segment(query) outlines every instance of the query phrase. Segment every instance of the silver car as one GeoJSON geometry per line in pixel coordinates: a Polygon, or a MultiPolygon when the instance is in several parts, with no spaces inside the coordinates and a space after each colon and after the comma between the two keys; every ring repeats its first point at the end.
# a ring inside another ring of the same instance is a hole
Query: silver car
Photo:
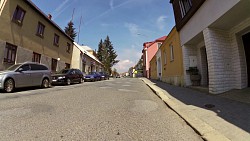
{"type": "Polygon", "coordinates": [[[10,67],[6,70],[4,71],[0,71],[0,89],[2,89],[7,92],[14,92],[12,91],[16,88],[34,86],[40,86],[45,88],[50,87],[51,81],[51,72],[48,68],[48,67],[42,64],[37,63],[33,62],[23,62],[25,63],[16,64],[10,67]]]}

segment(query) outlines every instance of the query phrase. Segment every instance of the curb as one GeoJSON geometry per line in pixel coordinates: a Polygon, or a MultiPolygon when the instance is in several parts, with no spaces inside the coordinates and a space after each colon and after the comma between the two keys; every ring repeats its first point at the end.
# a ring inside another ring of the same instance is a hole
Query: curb
{"type": "Polygon", "coordinates": [[[185,121],[201,136],[204,140],[209,141],[231,141],[228,138],[203,121],[195,116],[194,116],[187,112],[187,111],[185,108],[185,104],[183,105],[177,103],[169,97],[171,97],[169,93],[166,91],[153,84],[152,82],[145,78],[139,78],[147,85],[148,85],[151,90],[160,98],[175,112],[185,121]]]}

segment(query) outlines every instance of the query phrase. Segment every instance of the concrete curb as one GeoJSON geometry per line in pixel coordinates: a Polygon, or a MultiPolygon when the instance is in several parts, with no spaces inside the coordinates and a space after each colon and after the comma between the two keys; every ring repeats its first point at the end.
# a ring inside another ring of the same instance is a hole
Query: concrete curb
{"type": "Polygon", "coordinates": [[[174,101],[174,97],[173,99],[170,98],[171,96],[168,92],[160,88],[152,83],[152,82],[145,78],[140,78],[143,82],[149,86],[155,93],[158,96],[174,111],[190,125],[195,131],[199,133],[204,140],[209,141],[231,141],[228,138],[203,121],[195,116],[194,116],[188,112],[185,108],[185,104],[183,102],[183,105],[178,103],[174,101]]]}

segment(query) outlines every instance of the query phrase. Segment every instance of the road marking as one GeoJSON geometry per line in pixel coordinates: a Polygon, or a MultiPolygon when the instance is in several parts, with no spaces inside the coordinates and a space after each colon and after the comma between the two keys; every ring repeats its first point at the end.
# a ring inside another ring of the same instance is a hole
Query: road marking
{"type": "Polygon", "coordinates": [[[118,89],[118,91],[129,92],[139,92],[137,91],[125,89],[118,89]]]}
{"type": "Polygon", "coordinates": [[[102,89],[108,89],[113,87],[99,87],[102,89]]]}
{"type": "Polygon", "coordinates": [[[132,85],[130,85],[123,85],[121,86],[128,87],[132,85]]]}

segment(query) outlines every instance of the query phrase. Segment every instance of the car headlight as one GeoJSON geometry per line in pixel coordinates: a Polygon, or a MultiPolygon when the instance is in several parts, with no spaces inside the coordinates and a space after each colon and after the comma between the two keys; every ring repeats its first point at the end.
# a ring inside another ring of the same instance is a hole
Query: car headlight
{"type": "Polygon", "coordinates": [[[64,79],[66,77],[64,76],[60,76],[62,77],[58,77],[58,79],[64,79]]]}

